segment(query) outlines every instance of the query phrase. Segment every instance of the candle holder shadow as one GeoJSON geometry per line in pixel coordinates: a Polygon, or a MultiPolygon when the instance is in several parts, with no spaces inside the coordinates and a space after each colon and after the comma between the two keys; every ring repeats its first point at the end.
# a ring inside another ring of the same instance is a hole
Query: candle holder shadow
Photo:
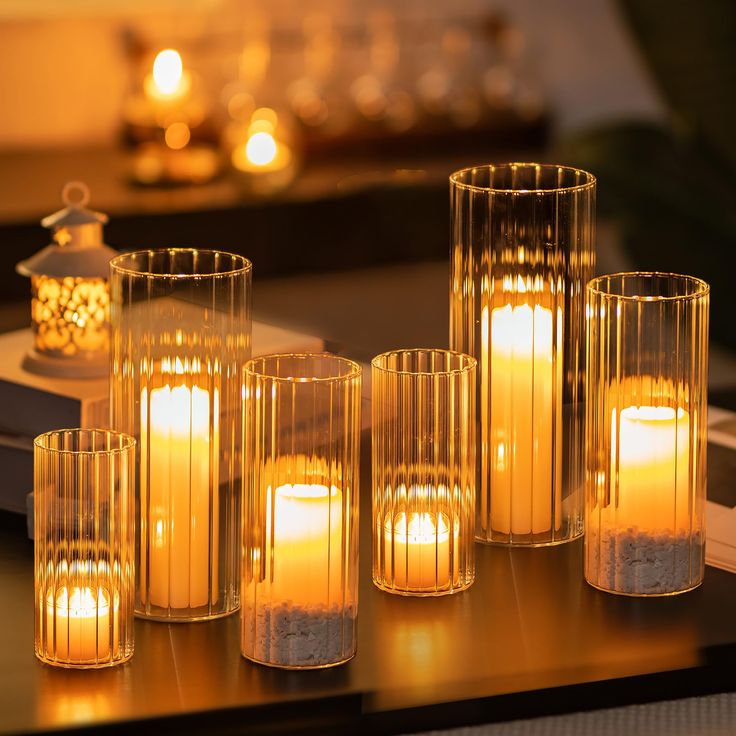
{"type": "Polygon", "coordinates": [[[585,577],[589,584],[604,591],[633,596],[667,596],[691,590],[703,581],[705,535],[704,518],[706,482],[709,285],[694,277],[656,273],[625,273],[597,277],[587,286],[588,343],[585,577]]]}

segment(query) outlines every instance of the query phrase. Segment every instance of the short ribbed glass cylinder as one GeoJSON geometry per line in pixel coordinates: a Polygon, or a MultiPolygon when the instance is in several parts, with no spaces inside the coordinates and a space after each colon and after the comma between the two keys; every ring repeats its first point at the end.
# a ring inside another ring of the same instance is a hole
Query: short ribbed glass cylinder
{"type": "Polygon", "coordinates": [[[135,560],[134,555],[135,519],[134,513],[135,441],[132,437],[115,432],[93,429],[62,429],[39,435],[34,442],[35,634],[35,654],[44,663],[65,667],[96,668],[123,663],[133,655],[134,625],[135,560]]]}
{"type": "Polygon", "coordinates": [[[244,502],[241,654],[261,664],[296,669],[327,667],[345,662],[355,654],[358,593],[358,499],[361,387],[361,368],[350,360],[326,354],[265,355],[246,364],[246,410],[244,460],[247,490],[244,502]]]}
{"type": "Polygon", "coordinates": [[[709,286],[695,277],[656,273],[625,273],[597,277],[587,286],[588,346],[588,382],[585,578],[592,585],[606,591],[636,596],[672,594],[689,590],[702,583],[704,567],[704,512],[706,491],[709,286]]]}
{"type": "Polygon", "coordinates": [[[576,538],[583,533],[583,474],[585,345],[584,286],[594,272],[595,178],[584,171],[555,165],[505,164],[474,167],[455,172],[450,178],[451,202],[451,297],[450,348],[473,356],[478,360],[477,417],[479,456],[476,537],[481,542],[531,546],[556,544],[576,538]]]}
{"type": "Polygon", "coordinates": [[[474,581],[475,482],[475,412],[476,360],[468,355],[437,349],[395,350],[375,357],[372,362],[372,437],[373,583],[383,590],[404,595],[431,596],[453,593],[467,588],[474,581]]]}
{"type": "Polygon", "coordinates": [[[241,469],[243,365],[250,356],[251,316],[251,263],[245,258],[225,252],[177,249],[132,252],[112,259],[111,298],[112,352],[111,398],[113,427],[137,437],[137,489],[138,530],[136,552],[138,576],[136,614],[164,621],[202,620],[232,613],[239,606],[239,554],[238,533],[242,482],[241,469]]]}

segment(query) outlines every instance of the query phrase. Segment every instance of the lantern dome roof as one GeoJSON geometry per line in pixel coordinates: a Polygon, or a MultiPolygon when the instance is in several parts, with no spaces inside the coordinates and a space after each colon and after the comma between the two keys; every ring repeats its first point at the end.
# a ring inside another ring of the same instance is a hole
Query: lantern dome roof
{"type": "Polygon", "coordinates": [[[44,218],[40,223],[53,231],[53,242],[32,256],[16,265],[16,271],[25,276],[43,275],[58,278],[70,277],[93,278],[109,278],[109,260],[118,253],[103,242],[103,225],[109,220],[106,214],[86,209],[90,194],[89,189],[83,182],[70,181],[62,189],[62,199],[66,207],[44,218]]]}

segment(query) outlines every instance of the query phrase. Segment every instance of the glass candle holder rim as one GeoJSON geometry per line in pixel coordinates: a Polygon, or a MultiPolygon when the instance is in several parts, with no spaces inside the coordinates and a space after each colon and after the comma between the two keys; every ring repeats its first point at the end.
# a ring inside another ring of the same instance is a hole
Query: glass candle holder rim
{"type": "Polygon", "coordinates": [[[710,292],[710,286],[706,281],[694,276],[669,272],[651,271],[630,271],[600,275],[590,280],[586,286],[586,291],[589,296],[598,296],[613,301],[654,302],[672,302],[694,300],[707,296],[710,292]],[[691,290],[684,294],[671,296],[665,295],[646,295],[638,294],[628,295],[616,293],[602,286],[606,280],[617,278],[624,281],[636,278],[647,279],[664,278],[690,285],[691,290]]]}
{"type": "Polygon", "coordinates": [[[589,172],[575,167],[553,164],[544,164],[536,162],[508,162],[499,164],[492,163],[466,167],[452,173],[449,178],[450,184],[456,188],[479,192],[515,195],[533,195],[557,193],[570,193],[583,191],[596,188],[596,177],[589,172]],[[542,188],[516,188],[484,186],[465,182],[461,178],[469,172],[493,169],[509,169],[513,167],[528,168],[535,168],[543,170],[554,170],[586,175],[586,182],[569,186],[542,188]]]}
{"type": "Polygon", "coordinates": [[[275,353],[258,356],[247,361],[244,366],[244,374],[272,381],[288,383],[326,383],[344,381],[362,376],[362,368],[357,362],[345,357],[326,352],[302,352],[300,353],[275,353]],[[299,376],[295,375],[283,376],[256,369],[255,365],[259,362],[276,361],[283,359],[309,360],[318,359],[329,359],[338,364],[344,365],[348,371],[340,374],[327,376],[299,376]]]}
{"type": "Polygon", "coordinates": [[[438,348],[407,348],[405,349],[396,349],[384,352],[374,357],[371,361],[371,366],[388,374],[405,375],[412,375],[445,376],[463,374],[473,370],[477,365],[477,360],[468,354],[448,349],[438,348]],[[381,363],[391,356],[420,353],[437,353],[458,358],[462,361],[462,365],[457,368],[433,370],[412,370],[391,368],[381,363]]]}
{"type": "Polygon", "coordinates": [[[128,434],[111,429],[91,428],[74,427],[51,430],[36,436],[33,442],[34,446],[45,451],[57,454],[84,455],[109,455],[122,454],[135,447],[136,439],[128,434]],[[116,447],[92,450],[84,450],[66,449],[51,447],[47,441],[54,436],[60,436],[68,433],[79,435],[84,433],[93,434],[98,434],[104,437],[114,437],[120,440],[120,444],[116,447]]]}
{"type": "Polygon", "coordinates": [[[161,248],[141,249],[120,254],[110,260],[110,268],[112,272],[138,277],[178,280],[188,279],[192,280],[230,277],[240,274],[245,274],[252,271],[253,265],[251,261],[244,256],[227,251],[212,249],[170,247],[172,248],[161,248]],[[162,253],[171,254],[201,254],[227,256],[241,262],[241,266],[222,271],[217,271],[194,273],[172,273],[147,271],[134,268],[122,264],[126,261],[132,260],[136,257],[162,253]]]}

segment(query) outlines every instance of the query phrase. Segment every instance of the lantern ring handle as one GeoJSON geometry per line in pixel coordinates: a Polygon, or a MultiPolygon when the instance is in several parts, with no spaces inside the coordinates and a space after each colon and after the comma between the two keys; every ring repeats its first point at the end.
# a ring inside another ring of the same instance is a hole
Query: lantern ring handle
{"type": "Polygon", "coordinates": [[[89,201],[90,195],[90,191],[88,186],[83,181],[67,181],[62,190],[62,199],[65,205],[71,207],[82,208],[86,206],[89,201]],[[77,196],[73,196],[76,192],[77,196]]]}

